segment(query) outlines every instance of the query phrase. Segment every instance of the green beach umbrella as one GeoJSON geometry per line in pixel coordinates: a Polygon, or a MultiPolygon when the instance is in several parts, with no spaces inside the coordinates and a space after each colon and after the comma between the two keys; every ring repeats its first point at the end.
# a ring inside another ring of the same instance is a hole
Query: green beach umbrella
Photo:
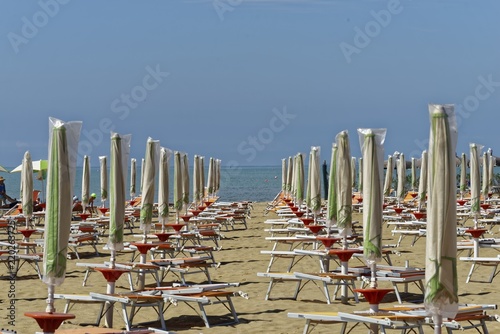
{"type": "Polygon", "coordinates": [[[425,291],[424,303],[427,311],[432,315],[435,326],[435,333],[441,333],[442,318],[454,318],[458,310],[457,252],[456,221],[456,167],[455,152],[457,137],[454,109],[452,105],[429,105],[431,124],[429,144],[429,193],[427,217],[425,291]]]}
{"type": "Polygon", "coordinates": [[[364,177],[363,224],[363,254],[366,261],[371,270],[372,275],[370,284],[372,289],[377,287],[376,276],[376,263],[381,261],[382,255],[382,237],[383,207],[383,162],[384,153],[383,144],[385,140],[386,129],[358,129],[362,154],[364,162],[364,169],[363,173],[364,177]]]}
{"type": "MultiPolygon", "coordinates": [[[[178,223],[179,217],[181,211],[183,207],[183,196],[182,189],[183,185],[182,180],[182,160],[181,153],[175,150],[174,157],[174,208],[176,211],[176,219],[178,223]]],[[[209,180],[211,179],[210,170],[209,168],[209,180]]],[[[213,163],[212,158],[210,163],[213,163]]]]}
{"type": "Polygon", "coordinates": [[[406,184],[406,164],[405,157],[403,153],[401,153],[399,157],[398,163],[397,174],[398,178],[397,191],[397,196],[398,206],[404,200],[406,192],[405,186],[406,184]]]}
{"type": "Polygon", "coordinates": [[[82,122],[66,122],[53,118],[49,118],[49,134],[48,153],[47,192],[44,239],[43,270],[43,280],[48,286],[47,312],[51,313],[55,312],[54,303],[54,294],[55,286],[61,285],[64,281],[66,269],[68,244],[72,212],[72,191],[73,187],[79,138],[82,122]]]}
{"type": "Polygon", "coordinates": [[[215,181],[215,185],[216,193],[220,190],[221,178],[221,161],[220,159],[216,159],[215,161],[216,167],[215,181]]]}
{"type": "Polygon", "coordinates": [[[135,197],[136,193],[136,159],[134,158],[131,159],[130,174],[130,194],[132,200],[135,197]]]}
{"type": "Polygon", "coordinates": [[[477,221],[479,217],[480,211],[480,198],[481,194],[480,181],[480,156],[483,146],[477,144],[471,143],[470,146],[470,182],[471,198],[470,200],[471,214],[474,220],[474,227],[477,228],[477,221]]]}
{"type": "Polygon", "coordinates": [[[467,161],[466,154],[462,152],[461,156],[460,173],[460,198],[463,199],[463,196],[467,189],[467,161]]]}
{"type": "Polygon", "coordinates": [[[22,163],[21,181],[22,197],[22,213],[25,218],[26,222],[26,228],[29,228],[31,218],[33,214],[33,176],[32,161],[31,156],[29,151],[26,151],[23,158],[22,163]]]}
{"type": "Polygon", "coordinates": [[[392,189],[393,174],[394,166],[394,160],[392,154],[388,156],[385,178],[384,183],[384,196],[388,197],[391,195],[392,189]]]}
{"type": "Polygon", "coordinates": [[[83,159],[82,185],[82,191],[81,195],[82,201],[82,211],[85,212],[87,207],[89,203],[90,193],[90,160],[89,156],[85,155],[83,159]]]}
{"type": "Polygon", "coordinates": [[[105,207],[105,203],[108,198],[108,174],[107,161],[107,157],[105,156],[101,156],[99,157],[100,167],[100,180],[101,198],[102,206],[105,207]]]}
{"type": "Polygon", "coordinates": [[[172,154],[172,151],[166,148],[162,147],[160,151],[159,174],[158,199],[158,217],[159,221],[162,225],[162,233],[166,232],[165,231],[165,226],[168,222],[169,208],[169,161],[172,154]]]}
{"type": "Polygon", "coordinates": [[[159,141],[148,138],[147,142],[143,168],[144,173],[143,177],[143,181],[140,216],[140,228],[144,233],[143,243],[147,241],[146,235],[149,233],[152,221],[154,201],[155,197],[155,181],[159,159],[159,141]]]}
{"type": "Polygon", "coordinates": [[[426,150],[425,149],[422,153],[421,159],[420,174],[420,178],[418,190],[418,197],[419,201],[418,208],[420,210],[422,209],[426,200],[427,193],[428,171],[428,154],[426,150]]]}
{"type": "Polygon", "coordinates": [[[330,166],[328,188],[327,211],[326,223],[327,221],[327,235],[331,234],[330,233],[330,227],[337,222],[337,207],[336,184],[336,179],[337,157],[337,144],[332,142],[332,150],[330,166]]]}
{"type": "MultiPolygon", "coordinates": [[[[343,249],[347,248],[347,241],[346,236],[352,234],[352,188],[351,161],[349,137],[347,131],[341,131],[336,137],[337,152],[336,169],[336,177],[337,217],[337,225],[339,229],[339,233],[343,238],[343,249]]],[[[362,162],[362,157],[358,161],[362,162]]]]}

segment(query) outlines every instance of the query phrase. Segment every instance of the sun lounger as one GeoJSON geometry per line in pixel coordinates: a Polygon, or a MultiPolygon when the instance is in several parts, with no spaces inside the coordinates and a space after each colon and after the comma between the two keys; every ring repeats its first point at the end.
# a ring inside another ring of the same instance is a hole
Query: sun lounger
{"type": "Polygon", "coordinates": [[[500,263],[500,257],[460,257],[459,260],[466,262],[472,262],[470,270],[466,279],[466,283],[472,282],[472,274],[481,266],[486,266],[492,268],[490,275],[488,279],[483,281],[475,281],[478,282],[484,282],[491,283],[493,280],[500,272],[499,270],[497,270],[500,263]]]}
{"type": "MultiPolygon", "coordinates": [[[[134,326],[133,321],[134,317],[141,308],[150,307],[156,312],[161,325],[161,329],[167,329],[163,315],[163,308],[164,302],[163,297],[159,294],[134,293],[124,294],[108,294],[92,293],[91,291],[90,296],[94,299],[110,303],[106,305],[113,305],[116,303],[120,304],[122,310],[121,314],[125,324],[126,329],[129,330],[134,326]],[[127,312],[127,307],[130,307],[130,312],[127,312]]],[[[104,314],[110,306],[107,306],[103,312],[104,314]]]]}

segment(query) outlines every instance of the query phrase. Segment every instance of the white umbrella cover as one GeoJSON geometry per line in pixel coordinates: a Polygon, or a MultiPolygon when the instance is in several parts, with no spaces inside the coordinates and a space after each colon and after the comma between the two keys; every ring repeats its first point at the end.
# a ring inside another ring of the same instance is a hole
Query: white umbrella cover
{"type": "Polygon", "coordinates": [[[392,155],[389,155],[388,157],[386,171],[384,183],[384,196],[390,196],[392,189],[393,174],[394,166],[394,160],[392,155]]]}
{"type": "Polygon", "coordinates": [[[131,159],[130,174],[130,194],[132,200],[135,197],[136,193],[136,159],[134,158],[131,159]]]}
{"type": "Polygon", "coordinates": [[[483,200],[486,200],[488,195],[489,189],[489,165],[490,159],[488,153],[489,152],[484,152],[482,158],[482,186],[481,191],[483,198],[483,200]]]}
{"type": "Polygon", "coordinates": [[[376,289],[376,263],[380,261],[382,256],[382,235],[383,209],[383,175],[384,153],[383,144],[385,140],[386,129],[358,129],[362,154],[364,163],[364,169],[363,173],[364,177],[363,208],[363,251],[364,257],[367,263],[371,268],[372,275],[371,282],[371,287],[376,289]]]}
{"type": "Polygon", "coordinates": [[[321,209],[321,189],[320,166],[320,147],[311,147],[310,160],[309,159],[310,179],[310,189],[308,201],[308,205],[315,217],[318,215],[321,209]]]}
{"type": "Polygon", "coordinates": [[[166,231],[165,230],[165,226],[168,222],[169,208],[169,162],[172,151],[166,148],[162,147],[160,151],[159,174],[158,201],[158,219],[162,226],[162,232],[166,231]]]}
{"type": "Polygon", "coordinates": [[[479,216],[480,212],[480,198],[481,194],[480,181],[480,156],[483,146],[477,144],[471,143],[470,146],[470,180],[471,200],[470,198],[471,215],[473,216],[475,228],[477,228],[477,220],[479,216]]]}
{"type": "Polygon", "coordinates": [[[55,286],[61,285],[65,278],[68,244],[72,212],[72,191],[73,187],[79,138],[82,122],[66,122],[53,118],[49,118],[49,149],[48,153],[49,161],[47,179],[45,226],[44,236],[43,275],[43,280],[48,286],[47,312],[55,312],[53,295],[55,286]]]}
{"type": "Polygon", "coordinates": [[[83,159],[82,185],[82,191],[81,195],[82,201],[82,211],[85,212],[89,202],[90,194],[90,160],[89,156],[85,155],[83,159]]]}
{"type": "Polygon", "coordinates": [[[144,237],[143,242],[146,242],[146,235],[149,233],[152,221],[153,210],[155,194],[155,180],[159,158],[159,141],[148,138],[145,155],[143,171],[144,171],[140,216],[140,228],[144,233],[144,237]]]}
{"type": "Polygon", "coordinates": [[[189,190],[190,186],[189,169],[188,157],[186,153],[182,153],[182,158],[181,162],[182,170],[182,194],[183,202],[185,209],[186,214],[188,212],[187,211],[189,203],[189,195],[190,197],[189,190]]]}
{"type": "Polygon", "coordinates": [[[456,166],[455,153],[457,134],[454,110],[453,105],[429,105],[431,124],[429,146],[429,180],[428,185],[429,189],[427,219],[426,254],[426,278],[424,303],[427,310],[433,316],[436,333],[441,333],[442,317],[454,318],[458,310],[457,252],[456,231],[457,222],[456,217],[456,166]]]}
{"type": "Polygon", "coordinates": [[[29,151],[26,151],[22,162],[21,186],[22,190],[22,212],[26,220],[26,228],[28,228],[33,212],[33,176],[32,161],[31,156],[29,151]]]}
{"type": "Polygon", "coordinates": [[[460,179],[460,192],[461,198],[462,200],[465,192],[466,192],[467,188],[467,161],[466,154],[462,152],[461,156],[460,179]]]}
{"type": "Polygon", "coordinates": [[[398,178],[397,191],[397,195],[398,205],[404,200],[406,192],[405,185],[406,187],[406,163],[405,158],[403,153],[401,153],[399,157],[398,164],[397,172],[398,178]]]}
{"type": "Polygon", "coordinates": [[[332,143],[332,152],[330,166],[328,188],[327,211],[326,223],[327,221],[327,234],[329,235],[331,226],[336,223],[337,219],[337,207],[336,184],[336,179],[337,157],[337,147],[336,143],[332,143]]]}
{"type": "Polygon", "coordinates": [[[108,178],[107,161],[107,157],[105,156],[101,156],[99,157],[100,165],[100,178],[101,198],[102,206],[105,207],[105,203],[108,198],[108,178]]]}
{"type": "Polygon", "coordinates": [[[419,205],[418,206],[418,207],[420,211],[423,207],[426,200],[427,193],[428,171],[428,154],[426,150],[424,150],[421,157],[420,176],[418,192],[419,205]]]}
{"type": "MultiPolygon", "coordinates": [[[[343,243],[343,247],[346,248],[347,244],[346,236],[352,234],[352,188],[351,161],[349,137],[347,131],[342,131],[336,135],[337,153],[336,182],[337,210],[337,225],[339,229],[339,234],[344,237],[343,243]]],[[[357,161],[362,162],[361,158],[357,161]]]]}
{"type": "Polygon", "coordinates": [[[295,187],[295,205],[299,207],[301,206],[303,201],[304,201],[304,182],[305,184],[304,175],[304,169],[303,154],[299,152],[296,156],[295,169],[295,183],[294,181],[295,187]]]}
{"type": "MultiPolygon", "coordinates": [[[[179,221],[179,215],[181,211],[183,206],[182,185],[182,160],[180,152],[176,151],[174,154],[174,208],[176,211],[176,220],[179,221]]],[[[209,174],[209,181],[210,179],[210,172],[209,174]]]]}

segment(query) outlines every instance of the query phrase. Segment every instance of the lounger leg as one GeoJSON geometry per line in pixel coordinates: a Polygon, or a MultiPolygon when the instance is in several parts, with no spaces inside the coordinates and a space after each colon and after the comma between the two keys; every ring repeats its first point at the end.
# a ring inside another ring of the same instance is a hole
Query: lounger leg
{"type": "Polygon", "coordinates": [[[397,284],[394,282],[392,282],[392,283],[394,290],[395,293],[399,304],[402,304],[402,302],[399,290],[397,284]]]}
{"type": "Polygon", "coordinates": [[[82,286],[86,286],[86,282],[87,282],[89,275],[90,277],[91,270],[88,266],[87,269],[85,273],[83,281],[82,286]]]}
{"type": "Polygon", "coordinates": [[[324,292],[327,302],[327,304],[331,304],[331,301],[329,292],[327,282],[324,282],[323,280],[323,288],[324,292]]]}
{"type": "Polygon", "coordinates": [[[210,328],[210,324],[209,324],[205,309],[202,303],[198,303],[199,305],[200,310],[201,314],[200,314],[204,322],[206,327],[209,328],[210,328]]]}
{"type": "Polygon", "coordinates": [[[230,310],[231,312],[235,323],[239,323],[239,320],[236,312],[232,301],[231,296],[227,295],[229,296],[226,296],[227,300],[228,305],[229,303],[230,310]]]}
{"type": "Polygon", "coordinates": [[[270,294],[271,291],[274,284],[274,278],[271,278],[267,291],[266,290],[265,300],[269,300],[270,294]]]}
{"type": "Polygon", "coordinates": [[[471,266],[471,268],[468,275],[466,279],[466,283],[469,283],[470,280],[473,272],[475,269],[475,263],[473,262],[471,266]]]}
{"type": "Polygon", "coordinates": [[[124,322],[125,322],[126,330],[130,331],[131,329],[131,322],[129,320],[128,315],[126,310],[126,306],[123,302],[122,305],[122,311],[124,322]]]}
{"type": "Polygon", "coordinates": [[[489,283],[491,283],[496,275],[497,275],[497,270],[498,264],[495,264],[493,267],[493,269],[490,276],[489,283]]]}
{"type": "Polygon", "coordinates": [[[301,286],[302,280],[298,280],[298,281],[295,292],[293,299],[296,300],[297,300],[299,292],[300,292],[301,288],[301,286]]]}

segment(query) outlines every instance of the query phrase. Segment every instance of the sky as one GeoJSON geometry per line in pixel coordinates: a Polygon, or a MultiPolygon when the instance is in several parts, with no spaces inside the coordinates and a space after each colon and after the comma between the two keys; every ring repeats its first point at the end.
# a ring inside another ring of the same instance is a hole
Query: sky
{"type": "Polygon", "coordinates": [[[468,152],[472,142],[497,150],[500,97],[500,1],[430,0],[409,1],[401,0],[163,0],[137,1],[115,0],[44,0],[34,1],[0,0],[0,102],[1,114],[0,165],[14,167],[20,164],[25,151],[29,150],[34,160],[47,158],[49,118],[83,121],[78,156],[90,155],[92,166],[98,166],[98,156],[109,155],[110,133],[132,134],[131,157],[143,158],[148,137],[159,140],[161,146],[185,152],[191,157],[195,154],[222,159],[222,166],[279,165],[282,159],[298,152],[308,153],[311,146],[321,146],[321,159],[329,161],[334,138],[342,129],[349,132],[352,156],[360,156],[357,128],[386,128],[385,153],[402,152],[408,157],[419,157],[429,138],[429,104],[454,104],[458,128],[457,153],[468,152]]]}

